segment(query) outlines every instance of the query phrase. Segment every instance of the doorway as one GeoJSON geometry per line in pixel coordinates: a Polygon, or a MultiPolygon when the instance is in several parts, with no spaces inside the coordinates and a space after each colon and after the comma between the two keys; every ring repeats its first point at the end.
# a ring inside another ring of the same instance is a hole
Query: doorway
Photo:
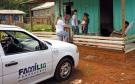
{"type": "Polygon", "coordinates": [[[102,36],[110,36],[111,32],[112,34],[113,28],[113,0],[100,0],[100,32],[102,36]]]}
{"type": "Polygon", "coordinates": [[[63,3],[63,15],[67,14],[68,15],[72,15],[73,3],[74,2],[67,2],[63,3]]]}

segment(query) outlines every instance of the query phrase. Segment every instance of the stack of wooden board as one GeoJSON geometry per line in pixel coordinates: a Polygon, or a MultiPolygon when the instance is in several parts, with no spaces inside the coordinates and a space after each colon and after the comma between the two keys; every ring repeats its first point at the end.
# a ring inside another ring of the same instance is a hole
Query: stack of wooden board
{"type": "Polygon", "coordinates": [[[131,51],[135,50],[135,35],[131,35],[126,37],[125,38],[125,52],[127,53],[131,51]]]}
{"type": "Polygon", "coordinates": [[[33,34],[41,38],[49,39],[56,40],[56,33],[54,32],[32,32],[33,34]]]}
{"type": "Polygon", "coordinates": [[[125,38],[111,37],[107,37],[95,36],[91,36],[79,35],[75,35],[74,38],[74,43],[76,44],[83,45],[94,46],[102,48],[105,48],[119,50],[124,50],[125,45],[123,44],[125,44],[124,39],[125,38]]]}
{"type": "MultiPolygon", "coordinates": [[[[125,52],[126,53],[130,52],[131,51],[135,50],[135,35],[124,37],[126,38],[118,37],[109,37],[95,36],[79,35],[74,35],[73,42],[78,45],[95,46],[93,47],[104,48],[117,50],[121,50],[125,52]]],[[[49,39],[56,40],[56,33],[54,32],[34,32],[32,33],[39,37],[43,39],[49,39]]]]}

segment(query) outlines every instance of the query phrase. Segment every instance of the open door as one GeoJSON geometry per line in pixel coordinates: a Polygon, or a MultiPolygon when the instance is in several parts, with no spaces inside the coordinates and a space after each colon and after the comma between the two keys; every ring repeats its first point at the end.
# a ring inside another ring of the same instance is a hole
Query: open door
{"type": "Polygon", "coordinates": [[[110,36],[111,32],[112,34],[113,28],[113,0],[100,0],[100,27],[101,35],[104,36],[110,36]]]}

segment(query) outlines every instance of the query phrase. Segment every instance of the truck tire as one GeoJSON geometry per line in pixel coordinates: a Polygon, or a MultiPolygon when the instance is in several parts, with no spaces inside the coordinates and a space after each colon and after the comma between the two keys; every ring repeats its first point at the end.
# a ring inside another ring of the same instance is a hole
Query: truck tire
{"type": "Polygon", "coordinates": [[[59,63],[56,68],[54,77],[56,81],[61,81],[65,80],[69,78],[72,72],[73,67],[73,63],[72,60],[71,60],[67,58],[63,59],[59,62],[59,63]]]}

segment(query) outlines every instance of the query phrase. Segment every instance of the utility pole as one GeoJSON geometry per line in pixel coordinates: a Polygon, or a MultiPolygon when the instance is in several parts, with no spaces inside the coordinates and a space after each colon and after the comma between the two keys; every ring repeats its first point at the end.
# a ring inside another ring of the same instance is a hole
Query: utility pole
{"type": "Polygon", "coordinates": [[[121,0],[122,6],[122,35],[124,38],[125,34],[125,0],[121,0]]]}

